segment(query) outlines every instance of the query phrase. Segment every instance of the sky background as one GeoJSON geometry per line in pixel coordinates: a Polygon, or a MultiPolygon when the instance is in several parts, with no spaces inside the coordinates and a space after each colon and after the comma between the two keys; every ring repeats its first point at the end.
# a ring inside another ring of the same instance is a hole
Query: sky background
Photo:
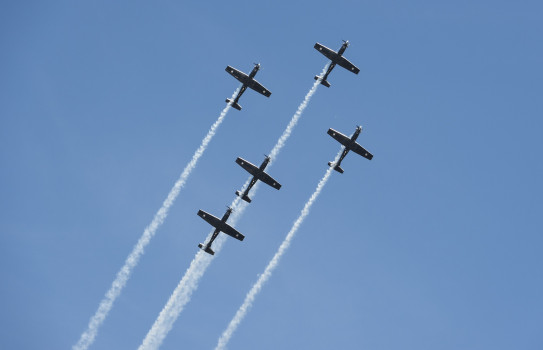
{"type": "Polygon", "coordinates": [[[345,174],[333,173],[280,264],[230,342],[230,349],[543,349],[542,209],[543,93],[543,5],[537,1],[320,1],[245,1],[216,2],[5,1],[0,4],[0,288],[0,347],[7,349],[67,349],[76,343],[113,279],[189,160],[239,83],[224,71],[227,64],[248,73],[256,61],[263,65],[256,78],[273,93],[269,99],[248,90],[241,99],[242,112],[231,109],[101,328],[91,349],[137,349],[211,228],[195,214],[200,208],[220,217],[249,175],[233,161],[239,156],[259,165],[276,142],[327,60],[312,48],[316,41],[337,51],[343,38],[352,42],[344,55],[362,70],[357,76],[337,66],[329,77],[331,88],[319,87],[288,142],[267,172],[283,185],[279,192],[263,185],[235,227],[247,237],[243,242],[229,239],[202,279],[200,285],[164,342],[162,349],[212,349],[246,294],[273,255],[341,146],[325,133],[331,127],[350,136],[358,123],[364,127],[358,141],[375,155],[371,162],[350,153],[342,164],[345,174]]]}

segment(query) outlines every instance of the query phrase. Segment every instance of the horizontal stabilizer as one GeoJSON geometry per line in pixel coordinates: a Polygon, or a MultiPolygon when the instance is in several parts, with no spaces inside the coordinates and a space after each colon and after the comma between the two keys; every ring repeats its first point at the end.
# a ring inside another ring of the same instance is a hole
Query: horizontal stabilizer
{"type": "MultiPolygon", "coordinates": [[[[323,79],[320,83],[325,86],[329,88],[331,86],[329,82],[323,79]]],[[[319,76],[315,76],[314,79],[317,80],[321,78],[319,76]]]]}
{"type": "Polygon", "coordinates": [[[340,173],[344,173],[344,170],[338,165],[334,166],[332,162],[328,162],[328,165],[331,167],[333,167],[333,169],[340,173]]]}
{"type": "Polygon", "coordinates": [[[230,99],[226,99],[227,104],[228,103],[231,103],[231,106],[236,109],[240,111],[241,111],[242,108],[238,103],[234,102],[230,99]]]}
{"type": "Polygon", "coordinates": [[[207,253],[211,255],[214,255],[214,251],[208,246],[201,243],[198,246],[199,248],[203,250],[207,253]]]}
{"type": "Polygon", "coordinates": [[[242,199],[249,203],[251,203],[251,199],[245,194],[242,195],[239,191],[236,191],[236,195],[239,196],[241,196],[242,199]]]}

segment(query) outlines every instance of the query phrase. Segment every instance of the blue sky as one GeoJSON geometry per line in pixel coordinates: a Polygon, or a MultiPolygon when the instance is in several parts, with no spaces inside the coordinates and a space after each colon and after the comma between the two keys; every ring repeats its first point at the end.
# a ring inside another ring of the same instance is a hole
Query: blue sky
{"type": "Polygon", "coordinates": [[[0,348],[69,348],[76,343],[120,267],[238,84],[224,69],[228,64],[248,73],[256,61],[263,66],[256,78],[273,93],[269,99],[248,90],[240,101],[243,111],[230,111],[99,332],[92,349],[137,349],[210,229],[195,213],[201,208],[220,217],[248,176],[234,161],[238,155],[258,165],[272,148],[327,60],[312,48],[316,41],[337,50],[345,38],[352,43],[344,55],[362,70],[358,76],[336,67],[328,79],[332,88],[319,87],[283,151],[268,172],[284,186],[278,191],[262,186],[236,227],[246,238],[242,243],[230,239],[210,267],[161,348],[212,349],[248,291],[275,252],[340,147],[326,132],[330,127],[350,135],[358,123],[365,127],[358,141],[375,155],[372,162],[350,154],[342,164],[345,174],[333,174],[276,271],[229,344],[232,349],[356,348],[361,349],[541,349],[543,314],[542,242],[542,132],[543,92],[541,4],[535,1],[379,2],[228,2],[194,3],[169,1],[128,3],[51,1],[47,2],[4,2],[0,7],[0,231],[1,300],[0,348]]]}

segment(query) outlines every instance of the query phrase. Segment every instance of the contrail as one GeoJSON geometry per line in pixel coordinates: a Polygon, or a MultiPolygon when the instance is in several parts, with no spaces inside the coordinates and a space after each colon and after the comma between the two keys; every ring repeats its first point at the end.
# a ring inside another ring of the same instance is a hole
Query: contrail
{"type": "MultiPolygon", "coordinates": [[[[317,198],[330,177],[334,167],[329,167],[324,176],[320,181],[316,189],[307,202],[282,243],[272,259],[268,264],[264,271],[256,282],[247,294],[243,303],[219,339],[215,350],[219,350],[224,349],[235,331],[247,313],[264,284],[268,280],[279,263],[281,258],[289,247],[294,236],[308,214],[312,205],[317,198]]],[[[342,151],[340,151],[335,158],[334,162],[338,161],[342,151]]]]}
{"type": "MultiPolygon", "coordinates": [[[[141,344],[138,350],[151,349],[158,349],[187,303],[189,302],[193,292],[197,289],[199,281],[212,261],[212,257],[202,251],[198,251],[186,272],[170,297],[141,344]]],[[[272,160],[277,156],[289,137],[310,100],[316,91],[321,80],[321,78],[314,83],[295,113],[285,130],[270,153],[272,160]]],[[[234,211],[228,224],[234,226],[236,222],[242,215],[247,205],[246,201],[240,203],[240,199],[238,196],[233,202],[231,206],[234,211]]],[[[219,253],[225,241],[226,235],[219,235],[214,246],[216,254],[219,253]]],[[[253,199],[256,194],[258,187],[258,182],[253,188],[253,199]]],[[[247,187],[251,178],[243,185],[242,192],[247,187]]],[[[320,76],[324,74],[328,67],[328,63],[324,68],[320,76]]]]}
{"type": "MultiPolygon", "coordinates": [[[[87,328],[82,334],[78,342],[71,348],[74,350],[86,350],[94,341],[99,328],[104,321],[116,300],[125,286],[134,268],[138,263],[146,247],[166,218],[170,208],[172,206],[180,191],[184,186],[190,174],[195,167],[199,159],[202,155],[224,119],[231,106],[229,103],[222,111],[219,117],[211,127],[190,161],[186,166],[166,198],[161,207],[155,215],[152,221],[145,229],[142,235],[127,258],[123,266],[117,274],[111,286],[100,303],[96,312],[90,320],[87,328]]],[[[237,88],[232,97],[232,99],[236,96],[240,88],[237,88]]]]}

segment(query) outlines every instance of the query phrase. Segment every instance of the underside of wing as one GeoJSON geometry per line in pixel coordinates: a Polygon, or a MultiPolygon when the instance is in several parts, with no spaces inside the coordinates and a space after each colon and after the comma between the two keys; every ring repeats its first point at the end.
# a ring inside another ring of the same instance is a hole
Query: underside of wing
{"type": "Polygon", "coordinates": [[[331,128],[330,128],[327,133],[343,145],[346,145],[350,140],[350,138],[343,134],[331,128]]]}
{"type": "Polygon", "coordinates": [[[370,160],[373,158],[373,155],[368,151],[360,145],[358,143],[354,143],[356,144],[350,149],[354,152],[370,160]]]}
{"type": "Polygon", "coordinates": [[[220,225],[221,221],[220,219],[202,210],[199,210],[197,214],[199,216],[209,223],[211,225],[215,227],[216,228],[220,225]]]}
{"type": "Polygon", "coordinates": [[[243,241],[244,237],[241,233],[236,230],[229,225],[225,223],[224,223],[222,229],[221,227],[221,231],[230,236],[241,241],[243,241]]]}
{"type": "Polygon", "coordinates": [[[316,43],[314,46],[314,48],[325,56],[329,59],[335,62],[339,56],[336,52],[329,48],[320,44],[321,43],[316,43]]]}
{"type": "Polygon", "coordinates": [[[263,95],[270,98],[271,92],[264,87],[257,81],[253,79],[252,81],[248,83],[248,86],[252,89],[263,95]]]}
{"type": "Polygon", "coordinates": [[[239,157],[236,159],[236,163],[240,165],[243,168],[249,173],[254,176],[256,170],[258,170],[258,167],[251,163],[239,157]]]}
{"type": "Polygon", "coordinates": [[[227,66],[225,70],[239,81],[244,84],[245,84],[248,77],[246,74],[230,66],[227,66]]]}
{"type": "Polygon", "coordinates": [[[358,68],[345,58],[341,56],[340,58],[339,56],[336,62],[336,63],[342,67],[356,74],[358,74],[360,70],[359,68],[358,68]]]}
{"type": "Polygon", "coordinates": [[[278,190],[281,188],[281,184],[280,184],[274,179],[266,173],[264,172],[260,174],[259,180],[260,180],[270,186],[278,190]]]}

